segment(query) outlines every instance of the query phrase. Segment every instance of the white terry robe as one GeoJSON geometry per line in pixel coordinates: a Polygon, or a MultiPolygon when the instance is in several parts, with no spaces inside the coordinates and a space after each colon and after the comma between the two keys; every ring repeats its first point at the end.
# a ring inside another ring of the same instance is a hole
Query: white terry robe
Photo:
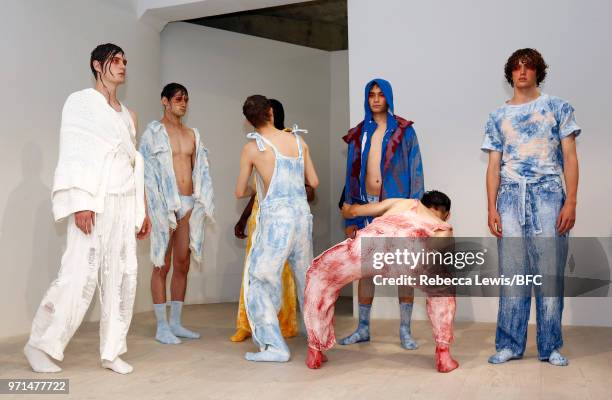
{"type": "Polygon", "coordinates": [[[101,313],[100,330],[100,351],[102,360],[113,360],[127,350],[126,338],[131,320],[136,288],[137,267],[135,234],[140,228],[144,219],[144,202],[143,159],[134,147],[135,129],[128,111],[123,105],[121,112],[115,111],[107,102],[105,97],[94,89],[86,89],[69,95],[63,109],[60,137],[60,152],[53,188],[53,212],[56,220],[68,218],[67,246],[62,258],[59,274],[46,293],[33,320],[29,344],[62,361],[64,349],[80,324],[90,304],[97,285],[100,286],[101,313]],[[74,223],[74,212],[90,209],[96,213],[95,224],[91,233],[87,236],[74,223]]]}

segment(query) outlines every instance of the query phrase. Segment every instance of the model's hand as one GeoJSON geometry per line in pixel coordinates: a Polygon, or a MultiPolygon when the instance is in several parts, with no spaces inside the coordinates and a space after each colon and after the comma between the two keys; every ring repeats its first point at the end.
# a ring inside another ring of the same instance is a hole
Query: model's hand
{"type": "Polygon", "coordinates": [[[576,206],[572,203],[566,202],[563,206],[559,214],[556,225],[559,235],[563,235],[573,228],[575,223],[576,213],[576,206]]]}
{"type": "Polygon", "coordinates": [[[149,235],[151,231],[152,225],[151,221],[148,215],[146,215],[142,226],[140,231],[136,235],[138,240],[142,240],[147,238],[149,235]]]}
{"type": "Polygon", "coordinates": [[[351,205],[347,203],[343,203],[342,209],[341,210],[342,216],[346,219],[348,219],[355,218],[354,209],[354,205],[351,205]]]}
{"type": "Polygon", "coordinates": [[[95,224],[95,214],[93,211],[86,210],[82,211],[74,212],[75,224],[80,230],[87,235],[91,233],[95,224]]]}
{"type": "Polygon", "coordinates": [[[358,230],[358,227],[355,225],[351,225],[345,228],[345,237],[348,238],[354,239],[358,230]]]}
{"type": "Polygon", "coordinates": [[[307,197],[307,200],[310,204],[315,198],[315,189],[310,186],[307,183],[305,186],[305,189],[307,197]]]}
{"type": "Polygon", "coordinates": [[[500,215],[497,210],[490,210],[488,214],[488,225],[491,233],[495,236],[499,238],[503,237],[502,236],[502,230],[501,219],[500,215]]]}
{"type": "Polygon", "coordinates": [[[247,236],[245,233],[247,222],[246,220],[240,219],[236,224],[234,228],[234,233],[237,238],[242,239],[246,238],[247,236]]]}

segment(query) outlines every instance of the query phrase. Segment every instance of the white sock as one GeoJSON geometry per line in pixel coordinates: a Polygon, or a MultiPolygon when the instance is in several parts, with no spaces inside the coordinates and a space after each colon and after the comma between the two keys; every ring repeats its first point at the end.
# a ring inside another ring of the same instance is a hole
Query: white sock
{"type": "Polygon", "coordinates": [[[106,360],[102,360],[102,366],[105,368],[110,369],[120,374],[128,374],[133,371],[133,367],[118,357],[117,357],[112,361],[106,360]]]}
{"type": "Polygon", "coordinates": [[[26,344],[23,350],[25,356],[31,367],[34,372],[45,373],[55,373],[63,371],[58,365],[56,365],[46,353],[34,347],[29,344],[26,344]]]}

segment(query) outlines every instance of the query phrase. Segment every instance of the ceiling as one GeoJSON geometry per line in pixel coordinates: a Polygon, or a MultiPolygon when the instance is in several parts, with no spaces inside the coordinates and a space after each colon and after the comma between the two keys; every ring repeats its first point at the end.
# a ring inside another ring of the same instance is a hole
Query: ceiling
{"type": "Polygon", "coordinates": [[[289,43],[329,51],[346,50],[348,46],[347,0],[316,0],[306,2],[239,12],[187,20],[186,22],[289,43]]]}

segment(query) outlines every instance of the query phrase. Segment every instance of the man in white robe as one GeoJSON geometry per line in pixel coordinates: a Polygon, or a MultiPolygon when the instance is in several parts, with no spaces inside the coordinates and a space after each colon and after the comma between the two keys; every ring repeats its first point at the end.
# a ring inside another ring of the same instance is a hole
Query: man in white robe
{"type": "Polygon", "coordinates": [[[125,82],[127,60],[122,48],[110,43],[97,46],[91,54],[90,67],[96,79],[96,87],[75,92],[68,97],[62,112],[59,159],[55,173],[52,198],[55,221],[68,218],[67,244],[57,279],[50,286],[35,315],[29,340],[24,349],[24,353],[34,372],[58,372],[62,370],[51,359],[62,361],[65,348],[79,326],[91,302],[97,285],[100,289],[101,312],[100,329],[100,352],[103,367],[124,374],[132,372],[133,367],[118,357],[127,351],[126,338],[131,320],[135,294],[137,273],[136,240],[145,238],[150,230],[150,222],[145,212],[143,162],[134,145],[136,130],[136,116],[116,99],[116,88],[125,82]]]}

